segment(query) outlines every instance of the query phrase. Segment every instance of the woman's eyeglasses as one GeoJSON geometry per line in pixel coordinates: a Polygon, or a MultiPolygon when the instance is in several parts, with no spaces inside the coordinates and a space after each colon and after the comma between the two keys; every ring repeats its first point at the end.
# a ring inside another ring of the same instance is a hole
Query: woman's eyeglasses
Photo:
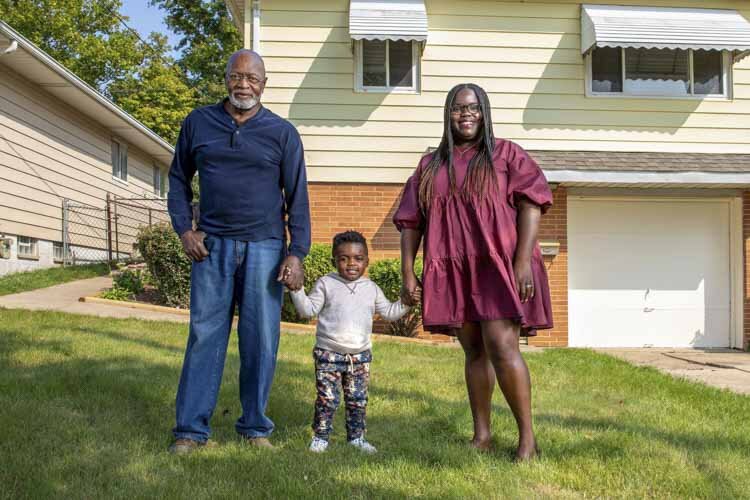
{"type": "Polygon", "coordinates": [[[229,73],[228,78],[231,82],[235,83],[239,83],[243,80],[247,80],[250,84],[255,85],[261,83],[263,80],[256,76],[252,74],[236,73],[229,73]]]}
{"type": "Polygon", "coordinates": [[[473,103],[465,105],[455,105],[451,106],[450,110],[451,114],[462,114],[467,111],[472,114],[477,115],[481,110],[481,106],[477,103],[473,103]]]}

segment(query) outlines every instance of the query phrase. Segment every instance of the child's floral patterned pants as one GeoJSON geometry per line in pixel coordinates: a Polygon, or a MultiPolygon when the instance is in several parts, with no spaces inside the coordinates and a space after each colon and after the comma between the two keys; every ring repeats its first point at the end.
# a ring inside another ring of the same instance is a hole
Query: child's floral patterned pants
{"type": "Polygon", "coordinates": [[[315,413],[312,427],[316,436],[327,441],[333,429],[333,421],[335,412],[340,402],[340,393],[343,388],[346,413],[347,440],[351,441],[360,437],[365,433],[366,408],[368,397],[369,374],[372,355],[370,349],[356,354],[343,354],[321,349],[315,348],[312,353],[315,361],[317,397],[315,403],[315,413]]]}

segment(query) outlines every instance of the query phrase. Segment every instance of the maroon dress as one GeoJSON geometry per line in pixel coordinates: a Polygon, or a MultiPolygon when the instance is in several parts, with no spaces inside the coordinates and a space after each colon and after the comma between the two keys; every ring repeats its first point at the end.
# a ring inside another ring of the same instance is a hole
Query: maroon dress
{"type": "MultiPolygon", "coordinates": [[[[423,307],[423,324],[427,330],[437,331],[460,327],[464,322],[503,319],[511,319],[519,321],[524,335],[534,335],[536,329],[552,328],[551,303],[547,275],[538,244],[534,248],[531,261],[535,290],[534,298],[522,304],[517,291],[513,262],[517,239],[516,216],[517,200],[524,198],[539,206],[543,213],[552,205],[552,194],[540,168],[521,147],[510,141],[497,138],[493,154],[498,190],[482,198],[450,193],[447,168],[440,168],[433,183],[433,198],[426,217],[420,211],[418,201],[419,180],[422,170],[429,162],[432,155],[426,155],[406,184],[399,207],[392,219],[399,231],[404,228],[420,229],[424,234],[423,307]]],[[[464,151],[454,147],[453,158],[457,187],[463,185],[469,163],[476,151],[476,146],[464,151]]]]}

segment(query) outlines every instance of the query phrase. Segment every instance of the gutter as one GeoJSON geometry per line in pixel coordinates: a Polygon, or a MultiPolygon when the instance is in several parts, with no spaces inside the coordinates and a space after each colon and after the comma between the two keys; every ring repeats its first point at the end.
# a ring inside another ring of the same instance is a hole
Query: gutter
{"type": "Polygon", "coordinates": [[[261,54],[260,46],[261,32],[261,21],[260,23],[261,11],[260,0],[252,0],[252,50],[258,54],[261,54]]]}
{"type": "Polygon", "coordinates": [[[101,94],[51,57],[4,22],[0,20],[0,32],[17,44],[15,50],[19,47],[30,53],[36,59],[107,109],[112,112],[167,151],[171,155],[175,154],[173,147],[157,134],[101,94]]]}
{"type": "Polygon", "coordinates": [[[557,184],[590,183],[613,184],[671,184],[677,186],[684,184],[709,186],[714,185],[720,185],[735,186],[739,188],[750,186],[750,172],[701,172],[697,171],[679,172],[649,171],[604,171],[567,169],[561,170],[547,168],[544,172],[548,182],[557,184]]]}

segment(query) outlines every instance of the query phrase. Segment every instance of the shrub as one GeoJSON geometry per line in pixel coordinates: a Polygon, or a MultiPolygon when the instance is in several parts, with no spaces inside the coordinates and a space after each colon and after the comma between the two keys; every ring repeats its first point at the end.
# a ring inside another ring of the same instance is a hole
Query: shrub
{"type": "MultiPolygon", "coordinates": [[[[336,270],[332,264],[332,260],[331,255],[332,249],[330,244],[325,244],[313,243],[309,253],[303,262],[305,271],[305,281],[304,288],[308,294],[316,281],[321,277],[336,270]]],[[[299,317],[291,300],[290,294],[285,293],[282,309],[282,321],[298,323],[309,323],[309,319],[299,317]]]]}
{"type": "Polygon", "coordinates": [[[141,294],[144,290],[144,283],[142,273],[136,270],[126,269],[115,274],[113,280],[113,287],[119,289],[124,290],[134,295],[141,294]]]}
{"type": "MultiPolygon", "coordinates": [[[[371,265],[369,269],[369,277],[381,288],[388,299],[393,302],[399,299],[402,284],[401,273],[401,261],[397,258],[392,259],[386,259],[378,261],[371,265]]],[[[418,329],[421,322],[421,304],[412,308],[400,319],[394,322],[388,323],[388,331],[391,335],[398,336],[413,337],[417,335],[418,329]]],[[[415,262],[415,271],[418,276],[422,274],[422,258],[417,258],[415,262]]]]}
{"type": "Polygon", "coordinates": [[[137,247],[147,266],[150,278],[165,302],[168,306],[189,308],[191,262],[184,252],[180,239],[168,224],[163,223],[147,227],[142,227],[137,236],[137,247]]]}
{"type": "Polygon", "coordinates": [[[110,300],[123,301],[127,301],[131,300],[133,294],[129,291],[121,288],[114,287],[107,290],[102,293],[100,297],[110,300]]]}

